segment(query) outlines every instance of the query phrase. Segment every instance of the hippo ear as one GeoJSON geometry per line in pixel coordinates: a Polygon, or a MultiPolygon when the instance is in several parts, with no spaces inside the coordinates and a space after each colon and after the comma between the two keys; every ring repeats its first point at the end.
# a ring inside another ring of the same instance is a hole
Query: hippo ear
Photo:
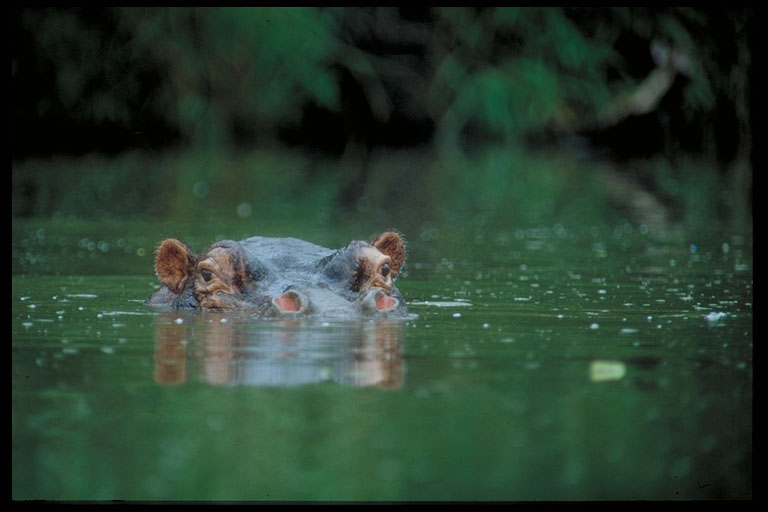
{"type": "Polygon", "coordinates": [[[156,251],[155,270],[160,281],[164,284],[172,291],[178,294],[183,291],[195,260],[195,256],[184,243],[176,239],[165,239],[156,251]]]}
{"type": "Polygon", "coordinates": [[[387,231],[378,236],[372,243],[380,252],[390,257],[392,261],[391,268],[393,277],[398,274],[406,259],[406,253],[405,244],[401,236],[397,233],[393,231],[387,231]]]}

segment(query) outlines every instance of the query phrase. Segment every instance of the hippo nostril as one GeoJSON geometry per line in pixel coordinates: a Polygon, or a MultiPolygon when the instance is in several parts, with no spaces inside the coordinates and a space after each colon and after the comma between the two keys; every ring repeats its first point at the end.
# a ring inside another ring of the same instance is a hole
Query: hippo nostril
{"type": "Polygon", "coordinates": [[[274,299],[274,302],[282,312],[297,312],[301,310],[301,299],[298,293],[289,290],[285,292],[280,296],[274,299]]]}
{"type": "Polygon", "coordinates": [[[392,309],[398,304],[397,300],[389,296],[384,293],[377,293],[375,298],[375,302],[377,310],[382,311],[387,311],[392,309]]]}

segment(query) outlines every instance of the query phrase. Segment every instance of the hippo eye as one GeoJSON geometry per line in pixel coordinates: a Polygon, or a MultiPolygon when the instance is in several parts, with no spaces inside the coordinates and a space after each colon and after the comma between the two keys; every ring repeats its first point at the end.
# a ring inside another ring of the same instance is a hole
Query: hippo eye
{"type": "Polygon", "coordinates": [[[209,282],[213,276],[213,272],[209,269],[205,268],[201,270],[201,274],[205,282],[209,282]]]}
{"type": "Polygon", "coordinates": [[[387,263],[386,263],[381,266],[380,271],[381,275],[386,278],[389,275],[390,271],[390,265],[387,263]]]}

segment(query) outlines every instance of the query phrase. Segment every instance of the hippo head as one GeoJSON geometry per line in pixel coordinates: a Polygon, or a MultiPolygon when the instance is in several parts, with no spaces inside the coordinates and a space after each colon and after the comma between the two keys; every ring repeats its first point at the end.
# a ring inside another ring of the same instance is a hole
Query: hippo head
{"type": "Polygon", "coordinates": [[[405,311],[405,304],[394,282],[405,261],[405,248],[401,235],[388,230],[371,242],[355,241],[338,250],[328,249],[296,239],[253,237],[239,242],[223,241],[215,243],[200,257],[178,239],[165,239],[156,252],[155,271],[163,285],[146,302],[151,305],[172,307],[176,309],[246,309],[262,314],[294,315],[309,314],[349,315],[354,313],[375,314],[405,311]]]}

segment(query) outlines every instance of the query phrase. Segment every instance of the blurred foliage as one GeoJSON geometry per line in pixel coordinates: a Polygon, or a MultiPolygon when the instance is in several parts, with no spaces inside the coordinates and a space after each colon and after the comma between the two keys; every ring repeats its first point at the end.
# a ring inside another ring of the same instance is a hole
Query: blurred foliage
{"type": "MultiPolygon", "coordinates": [[[[309,101],[333,108],[338,104],[336,85],[326,66],[335,52],[334,41],[322,13],[314,9],[123,8],[119,9],[46,9],[32,8],[17,13],[17,32],[23,32],[15,41],[13,68],[14,85],[33,81],[25,73],[52,74],[52,90],[43,89],[31,100],[38,105],[36,114],[45,119],[49,109],[61,109],[74,119],[96,124],[107,122],[129,125],[136,130],[146,130],[140,114],[166,122],[170,133],[176,133],[193,145],[206,144],[225,145],[235,141],[239,131],[254,132],[263,136],[280,123],[296,121],[303,104],[309,101]],[[42,71],[30,69],[32,63],[40,64],[42,71]]],[[[24,97],[31,92],[17,86],[16,96],[24,97]]],[[[130,148],[130,138],[123,142],[130,148]]]]}
{"type": "MultiPolygon", "coordinates": [[[[12,66],[13,106],[12,216],[66,215],[158,218],[307,219],[353,222],[358,215],[391,225],[482,218],[531,222],[548,214],[564,215],[581,200],[582,187],[599,188],[588,164],[573,165],[563,158],[538,158],[531,150],[569,149],[577,155],[604,156],[596,144],[606,144],[615,156],[626,154],[652,163],[649,177],[630,165],[643,184],[686,212],[707,209],[717,217],[724,203],[749,204],[751,191],[751,108],[753,13],[750,8],[173,8],[78,8],[28,7],[13,10],[12,66]],[[648,111],[613,125],[600,125],[604,113],[643,93],[652,73],[672,68],[672,55],[682,56],[661,96],[646,99],[648,111]],[[682,169],[702,167],[715,169],[702,175],[682,169]]],[[[584,194],[594,206],[597,195],[584,194]]]]}
{"type": "Polygon", "coordinates": [[[468,126],[507,142],[520,140],[533,130],[540,130],[551,124],[573,125],[578,115],[593,115],[597,108],[610,98],[609,84],[605,79],[605,68],[618,58],[607,41],[586,38],[560,9],[518,9],[504,8],[478,11],[456,8],[439,10],[441,22],[450,40],[450,49],[439,63],[428,97],[431,109],[440,120],[439,127],[446,145],[453,146],[461,130],[468,126]]]}
{"type": "Polygon", "coordinates": [[[122,149],[141,144],[136,134],[158,130],[148,125],[158,122],[163,136],[156,134],[162,146],[170,139],[194,145],[211,144],[221,147],[265,145],[287,128],[307,128],[306,109],[311,106],[348,119],[351,108],[370,112],[372,123],[345,127],[354,131],[374,131],[376,122],[386,125],[397,115],[413,121],[425,118],[433,124],[436,141],[444,148],[456,147],[462,134],[470,133],[474,141],[516,143],[546,128],[573,130],[584,126],[622,92],[638,86],[654,68],[650,44],[660,42],[687,55],[687,78],[680,103],[673,108],[690,120],[705,120],[723,94],[733,99],[734,81],[749,70],[749,9],[637,8],[450,8],[422,9],[371,8],[27,8],[15,10],[12,67],[15,100],[15,146],[30,151],[24,124],[66,118],[99,126],[114,125],[126,128],[122,149]],[[352,98],[343,80],[348,74],[362,91],[361,98],[352,98]]]}
{"type": "Polygon", "coordinates": [[[134,36],[131,44],[137,51],[150,55],[166,72],[165,78],[173,91],[175,120],[181,132],[193,143],[223,142],[231,139],[241,130],[247,133],[251,130],[263,136],[282,122],[297,122],[303,104],[309,101],[331,108],[338,106],[338,96],[335,82],[327,67],[336,48],[329,24],[320,11],[307,8],[282,9],[276,8],[242,9],[198,8],[129,9],[120,9],[118,16],[122,26],[134,36]]]}

